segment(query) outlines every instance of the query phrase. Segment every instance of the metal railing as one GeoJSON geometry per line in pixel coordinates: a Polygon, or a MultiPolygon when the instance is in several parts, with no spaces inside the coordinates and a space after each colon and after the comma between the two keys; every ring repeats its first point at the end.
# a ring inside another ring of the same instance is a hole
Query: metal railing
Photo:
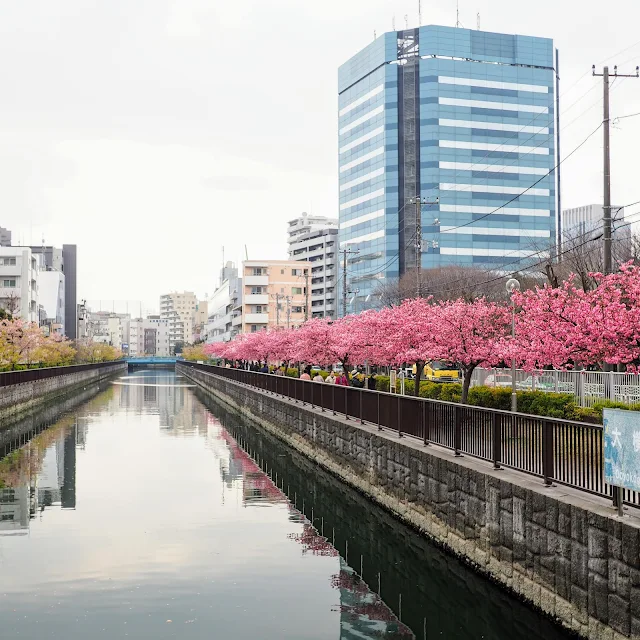
{"type": "MultiPolygon", "coordinates": [[[[632,404],[640,402],[640,376],[632,373],[540,370],[530,371],[516,370],[516,386],[519,391],[537,391],[573,394],[577,405],[583,407],[591,407],[604,400],[608,400],[632,404]]],[[[511,370],[502,368],[486,369],[476,368],[472,375],[471,386],[482,386],[511,388],[511,370]]]]}
{"type": "MultiPolygon", "coordinates": [[[[603,426],[548,417],[509,412],[473,406],[303,380],[287,377],[182,361],[180,365],[192,368],[315,408],[363,424],[367,423],[396,432],[400,436],[408,436],[421,439],[424,445],[436,444],[454,451],[455,455],[468,455],[488,461],[496,468],[507,467],[541,478],[546,486],[558,483],[609,498],[613,498],[613,487],[605,483],[603,465],[604,449],[603,426]]],[[[624,502],[640,507],[640,494],[624,489],[624,502]]]]}
{"type": "Polygon", "coordinates": [[[117,361],[53,367],[4,372],[0,373],[0,387],[3,387],[35,381],[92,370],[103,369],[107,370],[112,367],[125,364],[125,360],[117,360],[117,361]]]}

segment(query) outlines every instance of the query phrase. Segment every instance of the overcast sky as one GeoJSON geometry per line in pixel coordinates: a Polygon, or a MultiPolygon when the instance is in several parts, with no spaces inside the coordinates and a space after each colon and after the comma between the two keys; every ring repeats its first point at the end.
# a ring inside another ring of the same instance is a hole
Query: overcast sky
{"type": "MultiPolygon", "coordinates": [[[[123,308],[125,300],[142,302],[143,310],[157,309],[159,294],[172,290],[192,290],[202,297],[217,286],[224,245],[226,259],[241,260],[246,243],[250,258],[286,258],[286,221],[304,211],[337,216],[337,67],[382,32],[391,30],[394,14],[397,28],[417,26],[418,0],[245,0],[241,2],[210,0],[6,0],[0,4],[0,175],[0,225],[12,229],[15,243],[78,244],[80,297],[123,308]]],[[[566,155],[590,133],[602,119],[601,80],[590,77],[591,64],[609,62],[630,73],[640,61],[640,1],[615,0],[611,2],[540,0],[530,4],[505,0],[460,0],[461,25],[474,29],[479,11],[482,30],[552,37],[561,54],[562,156],[566,155]]],[[[563,206],[602,201],[602,135],[598,134],[563,166],[563,206]]],[[[640,134],[640,117],[623,120],[612,136],[614,205],[640,200],[636,153],[640,134]]],[[[640,112],[640,80],[617,80],[612,92],[612,117],[640,112]]],[[[455,0],[423,0],[423,24],[455,25],[455,0]]]]}

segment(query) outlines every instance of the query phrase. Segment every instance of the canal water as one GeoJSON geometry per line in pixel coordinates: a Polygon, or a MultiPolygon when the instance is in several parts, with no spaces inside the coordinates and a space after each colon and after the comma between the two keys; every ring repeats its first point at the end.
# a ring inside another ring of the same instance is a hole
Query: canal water
{"type": "Polygon", "coordinates": [[[476,574],[277,441],[218,405],[210,396],[170,370],[135,371],[100,388],[83,390],[86,397],[51,408],[0,433],[0,617],[0,637],[4,640],[54,638],[77,640],[88,638],[318,640],[469,638],[553,640],[568,637],[551,623],[476,574]]]}

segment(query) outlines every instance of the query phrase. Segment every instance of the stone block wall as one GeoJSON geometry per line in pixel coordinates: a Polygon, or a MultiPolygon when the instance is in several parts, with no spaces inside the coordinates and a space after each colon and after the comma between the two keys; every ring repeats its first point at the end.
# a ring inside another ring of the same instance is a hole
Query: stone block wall
{"type": "Polygon", "coordinates": [[[455,554],[487,576],[503,585],[583,637],[611,640],[640,636],[640,516],[633,508],[620,520],[608,501],[561,486],[546,488],[542,480],[509,470],[494,470],[489,463],[467,457],[454,457],[453,453],[409,438],[344,419],[319,410],[178,364],[178,370],[226,403],[313,460],[455,554]]]}
{"type": "Polygon", "coordinates": [[[89,383],[93,383],[116,374],[126,372],[128,366],[125,362],[97,364],[93,369],[81,371],[71,371],[62,375],[23,383],[0,387],[0,429],[3,423],[23,412],[59,396],[67,393],[80,386],[84,386],[89,383]]]}

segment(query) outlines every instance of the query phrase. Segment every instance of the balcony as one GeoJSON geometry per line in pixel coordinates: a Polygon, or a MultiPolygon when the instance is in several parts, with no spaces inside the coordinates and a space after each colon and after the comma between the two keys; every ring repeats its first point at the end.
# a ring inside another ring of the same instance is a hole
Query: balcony
{"type": "Polygon", "coordinates": [[[267,305],[269,301],[269,296],[266,294],[247,294],[244,298],[245,304],[252,304],[267,305]]]}
{"type": "Polygon", "coordinates": [[[257,276],[248,275],[244,276],[243,283],[248,286],[267,286],[269,282],[269,279],[267,275],[257,276]]]}
{"type": "Polygon", "coordinates": [[[245,324],[267,324],[269,320],[269,315],[266,313],[247,313],[244,317],[245,324]]]}
{"type": "Polygon", "coordinates": [[[242,325],[242,315],[239,315],[234,317],[233,318],[231,322],[231,323],[233,327],[237,327],[242,325]]]}

